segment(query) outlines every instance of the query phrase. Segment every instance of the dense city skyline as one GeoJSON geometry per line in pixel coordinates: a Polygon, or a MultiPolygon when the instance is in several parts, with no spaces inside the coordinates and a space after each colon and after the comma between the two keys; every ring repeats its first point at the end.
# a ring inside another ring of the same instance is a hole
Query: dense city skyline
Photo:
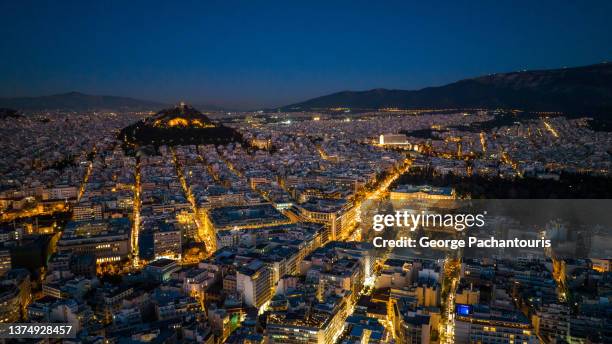
{"type": "Polygon", "coordinates": [[[572,3],[542,2],[537,4],[503,3],[450,3],[438,6],[394,2],[382,4],[343,2],[328,4],[310,2],[306,5],[274,3],[264,5],[247,3],[155,4],[133,3],[122,6],[118,3],[91,4],[79,3],[6,3],[0,5],[3,13],[8,13],[0,32],[0,49],[9,53],[3,55],[0,67],[0,97],[49,95],[72,91],[133,97],[171,103],[181,99],[196,104],[208,103],[231,108],[248,108],[285,105],[342,90],[360,90],[376,88],[417,89],[490,73],[577,66],[601,62],[612,56],[612,34],[606,18],[612,6],[609,2],[572,3]]]}
{"type": "Polygon", "coordinates": [[[286,112],[203,113],[183,103],[154,114],[148,111],[61,111],[7,112],[0,122],[2,156],[0,163],[0,338],[6,328],[16,339],[48,322],[56,322],[53,337],[61,336],[62,326],[72,326],[77,343],[132,342],[231,344],[285,344],[289,343],[352,344],[583,343],[609,343],[612,333],[609,310],[611,261],[609,201],[612,135],[588,118],[566,117],[558,113],[532,113],[515,110],[413,110],[383,109],[366,112],[341,110],[286,112]],[[377,233],[377,214],[400,218],[401,209],[429,216],[414,232],[396,223],[377,233]],[[451,215],[470,229],[434,219],[451,215]]]}
{"type": "Polygon", "coordinates": [[[612,2],[471,2],[415,5],[408,2],[196,2],[36,2],[0,3],[0,152],[0,343],[173,344],[599,344],[612,343],[612,62],[612,32],[608,24],[612,2]]]}

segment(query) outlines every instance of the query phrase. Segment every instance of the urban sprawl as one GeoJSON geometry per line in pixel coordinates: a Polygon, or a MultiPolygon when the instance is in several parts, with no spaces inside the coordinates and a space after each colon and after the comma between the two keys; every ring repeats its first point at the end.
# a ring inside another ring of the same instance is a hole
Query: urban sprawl
{"type": "MultiPolygon", "coordinates": [[[[374,230],[362,221],[367,208],[381,199],[435,201],[470,197],[456,192],[452,185],[397,184],[403,175],[426,171],[434,176],[477,177],[510,181],[530,178],[555,182],[565,174],[610,178],[612,133],[592,129],[587,118],[568,117],[558,114],[537,114],[522,121],[522,112],[482,110],[458,111],[408,111],[393,109],[355,113],[347,109],[286,113],[282,112],[216,113],[182,119],[181,115],[188,106],[181,104],[163,121],[152,121],[152,127],[174,129],[192,126],[206,130],[220,123],[238,133],[242,141],[190,145],[162,139],[142,145],[119,134],[125,128],[155,114],[151,112],[40,112],[0,119],[0,212],[0,323],[71,323],[77,328],[77,338],[61,340],[66,343],[331,343],[612,343],[612,281],[610,256],[558,259],[548,248],[539,256],[463,258],[441,246],[442,258],[432,258],[376,248],[371,241],[374,230]],[[487,126],[499,117],[514,119],[487,126]]],[[[569,229],[558,226],[547,235],[570,236],[569,229]]]]}

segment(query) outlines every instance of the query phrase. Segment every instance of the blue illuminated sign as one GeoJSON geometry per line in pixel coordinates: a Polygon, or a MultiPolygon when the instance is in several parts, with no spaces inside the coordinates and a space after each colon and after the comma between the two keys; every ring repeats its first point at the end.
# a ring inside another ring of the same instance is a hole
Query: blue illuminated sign
{"type": "Polygon", "coordinates": [[[456,309],[457,314],[461,316],[467,316],[471,314],[471,306],[469,305],[457,304],[456,309]]]}

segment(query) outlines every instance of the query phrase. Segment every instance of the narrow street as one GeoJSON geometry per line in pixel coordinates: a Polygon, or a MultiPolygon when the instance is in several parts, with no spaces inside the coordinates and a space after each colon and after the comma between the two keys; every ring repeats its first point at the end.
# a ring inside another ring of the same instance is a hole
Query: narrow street
{"type": "Polygon", "coordinates": [[[134,193],[133,208],[133,221],[131,241],[131,247],[133,266],[138,269],[140,263],[139,260],[139,242],[140,222],[141,200],[141,185],[140,160],[138,157],[136,161],[135,174],[135,181],[133,193],[134,193]]]}
{"type": "Polygon", "coordinates": [[[77,203],[80,201],[85,192],[86,186],[93,169],[93,162],[89,161],[87,169],[79,190],[77,198],[77,203]]]}
{"type": "Polygon", "coordinates": [[[454,329],[455,327],[455,297],[458,285],[459,277],[461,267],[459,258],[447,257],[444,262],[444,276],[442,282],[442,291],[441,295],[442,303],[442,313],[438,331],[439,331],[440,344],[450,344],[454,343],[455,337],[454,329]]]}
{"type": "Polygon", "coordinates": [[[216,249],[216,241],[215,234],[210,232],[206,227],[201,218],[200,219],[201,212],[198,207],[195,198],[191,192],[184,175],[184,169],[177,156],[175,149],[171,149],[177,175],[185,196],[191,205],[193,214],[197,229],[197,236],[199,240],[205,244],[207,256],[212,255],[216,249]]]}
{"type": "Polygon", "coordinates": [[[555,128],[546,121],[543,121],[543,123],[546,129],[556,138],[560,137],[559,136],[558,132],[554,129],[555,128]]]}

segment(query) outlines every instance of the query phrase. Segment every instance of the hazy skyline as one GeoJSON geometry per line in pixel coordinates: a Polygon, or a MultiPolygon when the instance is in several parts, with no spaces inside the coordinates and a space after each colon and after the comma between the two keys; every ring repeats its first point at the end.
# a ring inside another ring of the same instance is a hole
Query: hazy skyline
{"type": "Polygon", "coordinates": [[[170,3],[149,1],[124,3],[112,1],[96,3],[68,2],[4,2],[0,3],[0,11],[4,14],[0,32],[0,97],[45,95],[76,91],[92,94],[125,96],[173,103],[180,99],[193,103],[207,103],[234,108],[279,106],[338,91],[380,88],[412,89],[440,85],[460,79],[489,73],[583,65],[601,62],[612,56],[612,32],[608,20],[612,5],[610,1],[576,2],[543,1],[536,3],[514,1],[502,2],[476,1],[429,4],[388,1],[378,3],[354,1],[289,3],[272,1],[264,3],[227,1],[170,3]]]}

